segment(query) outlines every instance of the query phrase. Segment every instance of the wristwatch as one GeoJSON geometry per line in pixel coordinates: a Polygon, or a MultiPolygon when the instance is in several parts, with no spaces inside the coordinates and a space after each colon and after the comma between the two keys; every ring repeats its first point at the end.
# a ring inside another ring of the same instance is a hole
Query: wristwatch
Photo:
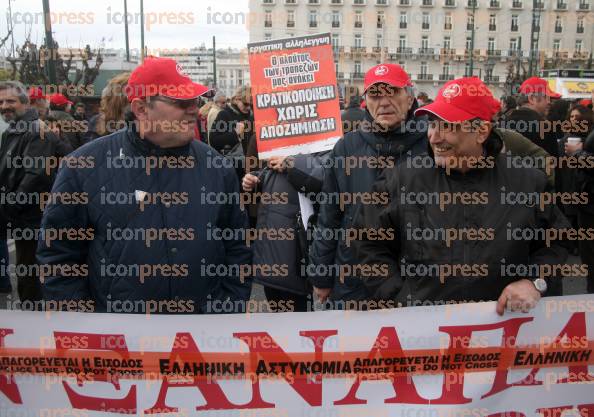
{"type": "Polygon", "coordinates": [[[547,284],[546,280],[545,280],[542,278],[538,278],[532,281],[535,287],[540,293],[542,295],[546,292],[548,287],[547,284]]]}

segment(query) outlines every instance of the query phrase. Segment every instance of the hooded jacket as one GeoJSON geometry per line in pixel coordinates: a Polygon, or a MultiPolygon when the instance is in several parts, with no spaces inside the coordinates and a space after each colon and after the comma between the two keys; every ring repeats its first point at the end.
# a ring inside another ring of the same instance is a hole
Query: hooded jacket
{"type": "MultiPolygon", "coordinates": [[[[570,226],[554,203],[538,203],[538,196],[551,190],[544,173],[534,168],[517,168],[506,164],[505,156],[501,154],[503,143],[499,134],[492,134],[486,142],[485,154],[494,164],[471,169],[465,173],[453,170],[448,174],[444,168],[433,166],[414,167],[401,164],[395,170],[384,170],[385,176],[374,185],[374,192],[388,193],[388,201],[381,204],[363,206],[356,220],[356,230],[383,228],[392,230],[395,238],[381,241],[369,239],[364,233],[352,245],[361,263],[382,266],[383,276],[364,280],[369,298],[376,300],[393,300],[397,306],[419,305],[426,301],[441,303],[497,300],[507,285],[522,278],[535,279],[541,277],[540,265],[556,265],[565,263],[567,252],[555,239],[549,246],[535,233],[537,229],[560,229],[570,226]],[[521,231],[520,238],[509,238],[510,230],[528,230],[525,235],[521,231]],[[446,204],[441,197],[446,195],[458,201],[446,204]],[[459,234],[447,241],[446,234],[450,230],[459,234]],[[530,196],[531,200],[516,200],[518,195],[530,196]]],[[[433,154],[429,152],[428,157],[433,161],[433,154]]]]}
{"type": "Polygon", "coordinates": [[[212,303],[229,300],[243,302],[249,298],[251,253],[241,236],[218,236],[212,233],[215,228],[241,230],[247,226],[247,218],[239,203],[239,184],[233,169],[225,167],[223,157],[207,145],[194,140],[187,145],[175,148],[162,148],[140,138],[133,123],[129,128],[92,141],[72,153],[71,158],[92,158],[93,167],[73,168],[66,165],[59,171],[52,192],[71,195],[69,202],[58,200],[49,205],[44,212],[42,229],[70,229],[87,231],[88,239],[69,239],[65,236],[49,242],[40,241],[37,253],[38,262],[52,267],[50,275],[45,277],[43,291],[46,300],[92,303],[94,312],[116,312],[125,303],[161,302],[161,313],[192,313],[215,312],[218,307],[212,303]],[[73,276],[71,271],[76,265],[78,273],[73,276]],[[56,268],[61,265],[69,266],[68,270],[56,268]]]}
{"type": "Polygon", "coordinates": [[[329,161],[325,170],[323,187],[319,197],[320,211],[313,245],[310,251],[311,265],[308,266],[308,274],[313,285],[320,288],[332,288],[331,296],[332,300],[361,300],[367,297],[366,291],[359,276],[352,272],[359,263],[350,246],[351,238],[347,235],[352,231],[354,216],[361,205],[376,201],[383,196],[371,194],[372,186],[384,168],[390,170],[409,157],[413,157],[425,153],[427,146],[427,120],[425,116],[418,118],[414,116],[414,110],[418,107],[415,101],[404,122],[396,128],[387,131],[375,123],[367,110],[366,115],[366,124],[356,131],[347,134],[337,142],[329,157],[329,161]]]}

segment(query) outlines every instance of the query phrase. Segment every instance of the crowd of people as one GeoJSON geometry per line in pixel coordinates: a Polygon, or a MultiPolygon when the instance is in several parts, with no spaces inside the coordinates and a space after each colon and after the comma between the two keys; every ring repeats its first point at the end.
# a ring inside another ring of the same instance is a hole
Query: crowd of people
{"type": "Polygon", "coordinates": [[[529,77],[515,95],[497,100],[480,78],[466,77],[446,82],[434,98],[416,93],[408,73],[397,64],[379,64],[366,72],[362,94],[349,97],[342,114],[343,134],[331,151],[258,159],[251,88],[243,85],[229,98],[191,80],[171,58],[148,58],[132,72],[114,76],[102,93],[99,113],[90,116],[85,106],[59,93],[45,96],[42,88],[13,81],[0,82],[0,111],[3,121],[0,149],[0,264],[0,292],[11,292],[10,273],[16,274],[20,308],[134,313],[237,313],[247,311],[253,282],[263,285],[269,311],[312,311],[315,302],[325,309],[366,309],[496,300],[496,311],[530,311],[542,296],[561,295],[563,278],[579,276],[587,280],[587,291],[594,294],[594,119],[591,100],[573,103],[551,90],[544,79],[529,77]],[[6,240],[15,240],[16,264],[9,265],[6,240]],[[582,264],[567,267],[567,255],[579,254],[582,264]],[[311,205],[313,215],[304,215],[305,200],[311,205]]]}

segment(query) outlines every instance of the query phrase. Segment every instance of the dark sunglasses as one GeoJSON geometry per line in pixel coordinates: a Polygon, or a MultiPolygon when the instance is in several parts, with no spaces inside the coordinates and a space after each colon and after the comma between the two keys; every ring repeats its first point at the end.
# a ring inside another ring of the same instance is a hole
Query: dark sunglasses
{"type": "Polygon", "coordinates": [[[160,101],[182,109],[186,109],[190,108],[194,106],[198,107],[201,101],[198,99],[181,100],[173,99],[161,96],[155,96],[150,98],[151,101],[160,101]]]}

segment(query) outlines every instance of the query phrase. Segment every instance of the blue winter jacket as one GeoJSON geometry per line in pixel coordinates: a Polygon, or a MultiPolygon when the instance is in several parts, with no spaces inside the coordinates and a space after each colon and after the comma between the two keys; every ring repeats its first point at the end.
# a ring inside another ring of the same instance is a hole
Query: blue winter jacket
{"type": "Polygon", "coordinates": [[[232,167],[225,167],[224,157],[205,144],[195,141],[183,147],[162,149],[140,138],[134,126],[88,143],[69,155],[71,161],[61,167],[52,190],[55,197],[44,212],[42,223],[45,239],[40,239],[37,254],[39,264],[50,265],[43,280],[44,299],[56,301],[92,301],[94,312],[142,312],[143,304],[151,300],[151,310],[157,304],[161,313],[191,313],[220,312],[223,300],[237,312],[250,295],[249,271],[245,268],[251,264],[251,253],[239,232],[236,236],[211,236],[214,228],[242,229],[247,227],[247,215],[240,207],[238,180],[232,167]],[[48,239],[51,231],[62,230],[79,230],[78,236],[62,234],[57,240],[48,239]],[[219,310],[211,308],[214,300],[218,303],[219,310]]]}

